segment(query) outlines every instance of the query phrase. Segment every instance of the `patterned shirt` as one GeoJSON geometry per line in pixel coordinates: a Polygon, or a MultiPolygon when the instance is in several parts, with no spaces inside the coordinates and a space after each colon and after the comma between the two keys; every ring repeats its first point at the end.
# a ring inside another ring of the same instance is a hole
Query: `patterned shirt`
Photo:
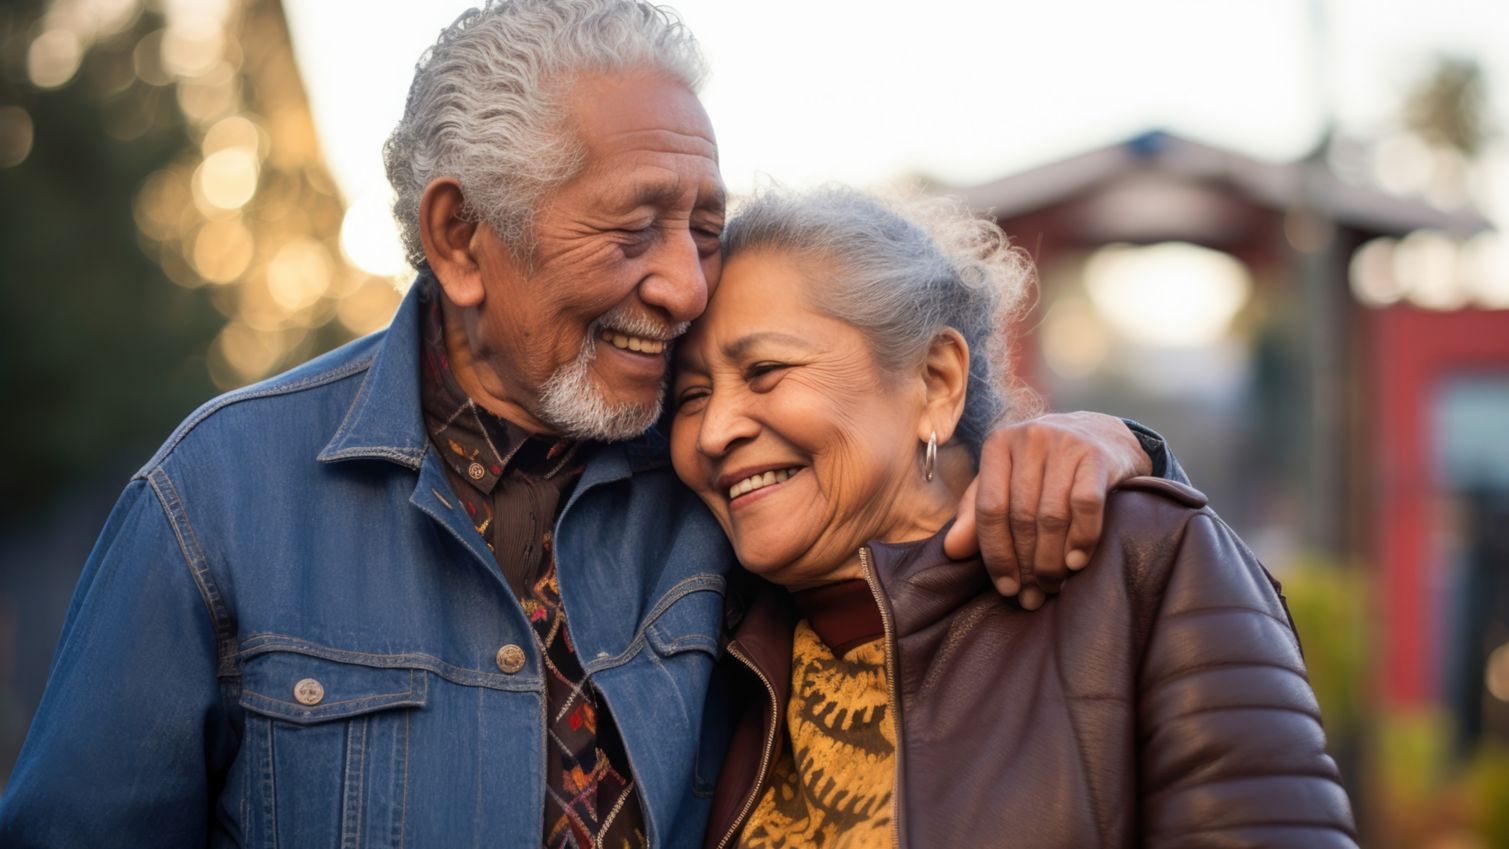
{"type": "Polygon", "coordinates": [[[439,295],[430,290],[424,324],[421,401],[427,432],[445,465],[451,488],[491,551],[534,628],[542,654],[546,679],[547,771],[543,845],[549,849],[640,849],[646,845],[642,813],[624,748],[605,706],[587,681],[568,634],[551,545],[553,522],[579,477],[586,447],[568,440],[537,436],[479,407],[459,388],[446,349],[439,295]]]}

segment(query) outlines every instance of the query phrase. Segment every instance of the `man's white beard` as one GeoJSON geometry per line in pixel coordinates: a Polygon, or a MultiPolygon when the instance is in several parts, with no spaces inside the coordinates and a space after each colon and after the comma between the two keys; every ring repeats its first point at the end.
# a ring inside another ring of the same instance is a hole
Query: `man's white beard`
{"type": "Polygon", "coordinates": [[[598,339],[604,326],[634,335],[656,338],[678,336],[686,330],[686,324],[670,328],[630,316],[611,314],[601,318],[590,327],[578,356],[571,362],[557,369],[541,387],[539,417],[563,436],[601,441],[621,441],[637,437],[655,424],[659,417],[667,389],[669,370],[662,378],[654,401],[648,404],[614,403],[606,399],[591,374],[597,344],[611,344],[598,339]]]}

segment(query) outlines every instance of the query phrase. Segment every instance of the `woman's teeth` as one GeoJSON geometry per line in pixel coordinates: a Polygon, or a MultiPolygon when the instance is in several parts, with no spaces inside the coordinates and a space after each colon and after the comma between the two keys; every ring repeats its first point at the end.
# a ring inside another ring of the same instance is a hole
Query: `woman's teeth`
{"type": "Polygon", "coordinates": [[[666,347],[666,341],[634,336],[629,336],[611,331],[604,330],[600,334],[601,339],[620,349],[649,354],[658,354],[663,353],[666,347]]]}
{"type": "Polygon", "coordinates": [[[799,471],[801,467],[793,467],[787,469],[767,471],[763,473],[757,474],[736,483],[729,490],[729,496],[731,500],[749,492],[764,488],[787,480],[799,471]]]}

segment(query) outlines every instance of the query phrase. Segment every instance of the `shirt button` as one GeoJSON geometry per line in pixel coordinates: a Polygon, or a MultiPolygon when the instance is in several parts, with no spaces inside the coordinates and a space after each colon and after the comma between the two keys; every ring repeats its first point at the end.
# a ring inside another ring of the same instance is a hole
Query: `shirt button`
{"type": "Polygon", "coordinates": [[[322,684],[314,678],[306,678],[298,681],[294,688],[294,695],[297,701],[306,706],[313,706],[319,704],[323,699],[325,694],[322,684]]]}
{"type": "Polygon", "coordinates": [[[469,465],[468,470],[469,476],[474,480],[480,480],[485,476],[486,472],[485,468],[479,463],[474,462],[469,465]]]}
{"type": "Polygon", "coordinates": [[[513,674],[519,672],[525,665],[526,657],[522,648],[515,644],[507,644],[499,649],[496,656],[496,662],[499,669],[506,674],[513,674]]]}

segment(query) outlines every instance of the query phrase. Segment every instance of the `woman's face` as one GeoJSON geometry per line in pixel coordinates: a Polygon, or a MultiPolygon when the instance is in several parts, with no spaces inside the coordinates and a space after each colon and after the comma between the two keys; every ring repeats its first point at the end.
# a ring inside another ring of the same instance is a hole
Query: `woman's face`
{"type": "Polygon", "coordinates": [[[824,265],[775,252],[757,250],[736,255],[728,262],[710,306],[678,346],[673,402],[672,455],[677,475],[705,501],[722,524],[746,568],[794,589],[859,575],[857,549],[869,539],[915,536],[924,491],[919,435],[926,394],[924,379],[892,374],[878,367],[860,330],[817,310],[805,294],[825,273],[824,265]]]}

